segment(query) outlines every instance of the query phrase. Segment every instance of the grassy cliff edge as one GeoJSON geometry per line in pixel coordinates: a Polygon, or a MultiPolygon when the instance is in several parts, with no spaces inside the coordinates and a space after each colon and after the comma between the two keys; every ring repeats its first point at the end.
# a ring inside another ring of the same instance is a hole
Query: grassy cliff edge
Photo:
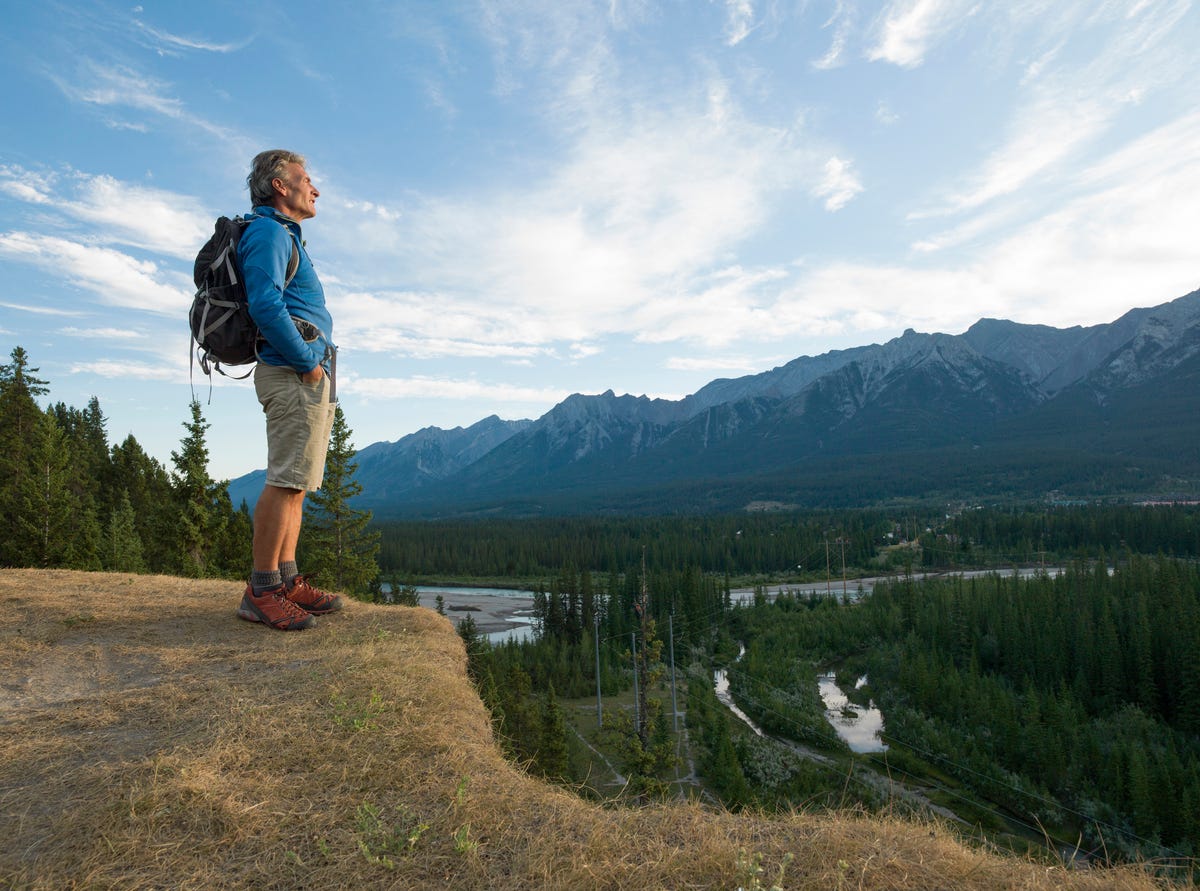
{"type": "Polygon", "coordinates": [[[783,889],[932,889],[1155,888],[1137,868],[1075,872],[965,845],[944,825],[857,814],[757,816],[683,803],[631,809],[597,806],[531,777],[504,760],[494,743],[488,716],[466,675],[464,650],[449,621],[429,610],[352,603],[305,633],[280,633],[235,619],[239,585],[165,577],[0,569],[0,656],[5,694],[0,707],[0,814],[0,887],[17,889],[428,888],[511,889],[728,889],[772,886],[784,862],[783,889]]]}

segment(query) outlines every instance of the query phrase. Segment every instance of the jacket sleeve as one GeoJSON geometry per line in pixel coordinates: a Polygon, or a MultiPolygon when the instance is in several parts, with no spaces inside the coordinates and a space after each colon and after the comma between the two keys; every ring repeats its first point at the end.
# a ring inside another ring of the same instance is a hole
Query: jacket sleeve
{"type": "Polygon", "coordinates": [[[291,317],[284,298],[287,265],[293,248],[293,237],[284,226],[274,221],[263,218],[254,221],[247,227],[240,240],[238,253],[246,288],[250,314],[263,336],[283,357],[290,366],[300,373],[311,371],[319,364],[321,356],[301,338],[291,317]]]}

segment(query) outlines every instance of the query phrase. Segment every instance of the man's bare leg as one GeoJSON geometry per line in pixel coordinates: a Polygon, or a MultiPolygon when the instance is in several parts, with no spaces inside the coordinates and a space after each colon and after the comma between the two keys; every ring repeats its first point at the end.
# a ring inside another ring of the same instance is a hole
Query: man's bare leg
{"type": "Polygon", "coordinates": [[[261,572],[276,572],[284,560],[294,561],[301,524],[305,491],[301,489],[290,489],[266,484],[255,508],[253,523],[253,554],[254,570],[261,572]]]}

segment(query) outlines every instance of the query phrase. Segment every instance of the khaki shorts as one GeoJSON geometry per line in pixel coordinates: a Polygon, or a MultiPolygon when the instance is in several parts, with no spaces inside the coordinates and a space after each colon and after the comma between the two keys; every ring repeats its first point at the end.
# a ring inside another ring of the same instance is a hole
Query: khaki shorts
{"type": "Polygon", "coordinates": [[[260,362],[255,369],[254,378],[256,393],[265,413],[268,450],[267,484],[282,488],[311,491],[321,486],[336,404],[329,401],[330,381],[327,375],[314,385],[305,384],[291,367],[273,366],[260,362]]]}

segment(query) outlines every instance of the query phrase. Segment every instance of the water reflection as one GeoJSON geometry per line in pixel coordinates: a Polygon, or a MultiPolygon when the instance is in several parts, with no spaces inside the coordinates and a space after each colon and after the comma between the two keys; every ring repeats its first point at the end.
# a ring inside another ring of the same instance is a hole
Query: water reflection
{"type": "Polygon", "coordinates": [[[519,642],[533,639],[534,633],[532,616],[515,615],[506,620],[515,625],[513,628],[489,633],[483,636],[493,645],[500,645],[512,641],[519,642]]]}
{"type": "MultiPolygon", "coordinates": [[[[496,631],[482,633],[481,637],[496,646],[511,641],[518,642],[535,639],[532,609],[532,593],[526,590],[468,586],[436,585],[416,585],[419,605],[431,609],[437,608],[439,596],[446,615],[457,625],[467,616],[475,616],[475,621],[488,620],[486,616],[477,616],[481,609],[474,604],[490,602],[492,598],[503,598],[523,602],[520,607],[509,612],[510,607],[498,611],[484,607],[483,612],[492,614],[489,623],[494,628],[496,619],[502,619],[509,627],[496,631]]],[[[391,585],[384,583],[381,587],[385,600],[392,602],[391,585]]]]}
{"type": "MultiPolygon", "coordinates": [[[[739,718],[759,736],[764,736],[762,729],[736,705],[729,690],[729,682],[726,671],[722,669],[714,672],[714,687],[717,698],[723,704],[735,715],[739,718]]],[[[739,660],[744,652],[744,647],[739,655],[739,660]]]]}
{"type": "MultiPolygon", "coordinates": [[[[872,701],[865,707],[851,703],[845,693],[838,686],[833,672],[818,677],[819,691],[826,708],[826,717],[841,739],[856,753],[884,752],[888,747],[879,738],[883,725],[883,717],[872,701]]],[[[865,675],[856,682],[856,690],[865,685],[867,681],[865,675]]]]}

